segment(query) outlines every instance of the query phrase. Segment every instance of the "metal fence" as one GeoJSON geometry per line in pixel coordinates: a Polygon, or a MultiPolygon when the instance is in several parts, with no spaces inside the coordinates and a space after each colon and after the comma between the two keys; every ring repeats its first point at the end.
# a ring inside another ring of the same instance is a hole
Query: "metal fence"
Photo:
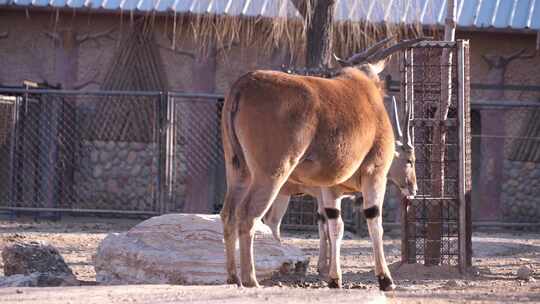
{"type": "MultiPolygon", "coordinates": [[[[220,209],[225,186],[224,168],[219,125],[223,97],[215,95],[149,92],[73,92],[53,90],[0,89],[0,209],[12,211],[62,211],[152,214],[171,212],[216,212],[220,209]]],[[[486,100],[472,103],[472,189],[471,193],[472,215],[474,219],[535,224],[540,216],[540,103],[530,102],[486,100]]],[[[285,216],[283,226],[292,229],[316,229],[316,201],[307,197],[294,197],[285,216]]],[[[442,201],[441,216],[448,224],[442,226],[442,252],[456,252],[456,201],[442,201]]],[[[343,203],[343,217],[348,227],[354,227],[361,216],[355,212],[350,200],[343,203]]],[[[418,223],[429,221],[430,200],[425,196],[417,205],[415,217],[418,223]]],[[[426,226],[415,225],[415,239],[426,241],[426,226]]],[[[420,155],[417,166],[418,174],[431,175],[423,171],[427,169],[420,155]]],[[[388,202],[384,205],[399,210],[400,202],[388,202]]],[[[454,175],[456,166],[448,166],[447,177],[454,175]]],[[[420,176],[421,188],[430,184],[420,176]]],[[[416,133],[418,147],[421,133],[417,126],[416,133]]],[[[392,222],[398,218],[385,218],[385,222],[392,222]]],[[[455,255],[449,255],[449,259],[455,263],[455,255]]],[[[426,148],[416,147],[419,154],[426,148]]],[[[422,260],[420,247],[417,259],[422,260]]],[[[448,180],[447,186],[451,188],[452,181],[448,180]]]]}
{"type": "Polygon", "coordinates": [[[474,220],[483,221],[498,221],[525,224],[540,224],[540,102],[498,101],[482,100],[471,105],[473,109],[471,122],[472,132],[472,151],[473,159],[472,168],[473,178],[472,203],[474,207],[472,215],[474,220]]]}
{"type": "Polygon", "coordinates": [[[222,97],[217,95],[147,92],[91,92],[44,90],[0,89],[0,188],[0,208],[14,212],[32,211],[47,212],[68,211],[73,212],[155,214],[173,211],[211,211],[220,199],[224,181],[222,169],[223,165],[219,123],[219,119],[222,97]],[[205,192],[205,198],[197,198],[194,193],[205,192]]]}

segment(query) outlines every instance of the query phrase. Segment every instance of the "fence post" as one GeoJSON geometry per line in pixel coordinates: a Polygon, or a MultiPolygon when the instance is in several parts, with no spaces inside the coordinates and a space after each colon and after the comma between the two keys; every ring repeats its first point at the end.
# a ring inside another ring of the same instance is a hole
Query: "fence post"
{"type": "Polygon", "coordinates": [[[471,259],[471,203],[470,199],[471,183],[471,154],[470,147],[471,143],[470,130],[470,105],[469,84],[470,80],[469,72],[468,41],[458,40],[458,98],[459,135],[459,232],[459,264],[461,272],[465,272],[468,267],[472,266],[471,259]]]}
{"type": "Polygon", "coordinates": [[[8,205],[9,207],[16,206],[17,197],[16,190],[18,177],[17,174],[16,162],[18,162],[18,158],[17,155],[18,151],[17,147],[18,143],[18,138],[19,118],[20,108],[19,106],[21,97],[17,96],[13,104],[12,120],[11,124],[10,147],[9,176],[10,183],[9,186],[9,192],[10,190],[8,205]]]}
{"type": "Polygon", "coordinates": [[[157,112],[158,118],[156,119],[157,139],[158,162],[157,169],[157,202],[156,211],[160,214],[166,213],[166,197],[165,193],[166,185],[166,152],[167,120],[167,95],[162,92],[159,93],[157,103],[157,112]]]}

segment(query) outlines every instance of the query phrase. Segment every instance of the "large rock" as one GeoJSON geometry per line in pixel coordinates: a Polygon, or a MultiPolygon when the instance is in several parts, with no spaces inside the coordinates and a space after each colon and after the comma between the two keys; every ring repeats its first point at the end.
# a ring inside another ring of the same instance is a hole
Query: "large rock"
{"type": "MultiPolygon", "coordinates": [[[[224,284],[226,279],[222,224],[219,215],[170,214],[152,218],[141,223],[125,233],[117,233],[109,234],[99,245],[95,259],[96,280],[101,283],[112,284],[148,283],[163,284],[224,284]]],[[[255,252],[257,275],[259,280],[270,278],[275,272],[304,274],[310,259],[299,249],[289,245],[283,245],[273,239],[270,229],[262,223],[257,223],[254,248],[255,252]]],[[[238,249],[236,255],[238,261],[238,249]]]]}
{"type": "Polygon", "coordinates": [[[30,242],[28,243],[15,243],[5,247],[2,252],[2,256],[4,263],[4,274],[7,276],[18,274],[28,275],[35,272],[48,273],[46,272],[73,275],[71,270],[66,263],[56,248],[48,244],[40,242],[30,242]]]}
{"type": "Polygon", "coordinates": [[[7,276],[0,279],[0,286],[64,286],[79,285],[78,281],[56,248],[51,245],[40,242],[32,242],[28,243],[15,243],[4,248],[2,252],[2,256],[4,263],[4,274],[7,276]]]}

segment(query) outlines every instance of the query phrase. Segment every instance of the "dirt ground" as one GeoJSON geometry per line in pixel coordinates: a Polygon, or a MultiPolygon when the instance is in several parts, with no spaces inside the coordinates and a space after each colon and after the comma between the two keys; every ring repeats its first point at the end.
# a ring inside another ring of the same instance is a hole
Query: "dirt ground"
{"type": "MultiPolygon", "coordinates": [[[[100,241],[109,233],[125,231],[141,220],[86,218],[65,218],[59,222],[35,222],[29,219],[15,221],[0,220],[0,250],[12,241],[46,241],[58,248],[68,264],[80,280],[85,281],[85,286],[65,288],[0,288],[0,303],[172,303],[179,302],[202,303],[243,303],[266,302],[301,303],[379,303],[383,302],[392,303],[511,303],[519,302],[540,303],[540,233],[511,231],[476,232],[473,237],[473,268],[466,276],[449,267],[426,267],[419,265],[407,265],[399,267],[400,241],[394,230],[385,234],[385,253],[398,287],[396,291],[384,294],[379,293],[372,268],[371,244],[367,238],[361,238],[347,232],[343,242],[341,263],[344,275],[344,290],[328,290],[316,274],[316,262],[318,250],[318,237],[316,233],[300,232],[284,232],[284,242],[298,246],[312,257],[307,278],[301,280],[296,278],[279,278],[263,283],[264,287],[258,290],[237,288],[232,286],[172,286],[168,285],[108,286],[87,286],[96,284],[92,258],[100,241]],[[516,270],[525,264],[536,270],[536,281],[524,282],[516,279],[516,270]]],[[[3,275],[3,263],[0,257],[0,275],[3,275]]]]}

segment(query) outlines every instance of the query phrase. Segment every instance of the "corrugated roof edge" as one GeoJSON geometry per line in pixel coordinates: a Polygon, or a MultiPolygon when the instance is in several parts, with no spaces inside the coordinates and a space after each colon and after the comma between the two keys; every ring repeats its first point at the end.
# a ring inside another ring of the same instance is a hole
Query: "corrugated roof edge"
{"type": "MultiPolygon", "coordinates": [[[[76,12],[97,14],[113,14],[118,15],[122,13],[125,14],[133,14],[138,16],[143,15],[152,15],[161,16],[170,15],[175,13],[172,9],[168,8],[167,10],[141,10],[137,9],[129,10],[110,9],[101,7],[97,8],[85,6],[79,7],[69,7],[67,4],[62,7],[53,7],[49,5],[45,6],[24,5],[10,4],[1,4],[2,0],[0,0],[0,9],[15,10],[27,10],[39,12],[62,11],[76,12]]],[[[486,27],[480,27],[472,25],[468,26],[461,26],[457,25],[457,31],[474,32],[512,33],[531,34],[536,34],[540,33],[540,29],[526,27],[522,28],[515,28],[509,27],[501,28],[492,26],[486,27]]],[[[242,14],[238,15],[222,14],[218,14],[229,17],[236,16],[247,18],[274,18],[270,16],[254,15],[246,15],[242,14]]],[[[438,24],[427,25],[423,25],[424,28],[443,28],[442,24],[436,23],[438,24]]],[[[177,15],[189,15],[194,14],[187,11],[185,12],[176,12],[177,15]]],[[[217,15],[214,13],[206,13],[203,15],[217,15]]],[[[393,25],[398,25],[398,23],[386,23],[393,25]]],[[[300,18],[295,16],[294,19],[300,18]]]]}

